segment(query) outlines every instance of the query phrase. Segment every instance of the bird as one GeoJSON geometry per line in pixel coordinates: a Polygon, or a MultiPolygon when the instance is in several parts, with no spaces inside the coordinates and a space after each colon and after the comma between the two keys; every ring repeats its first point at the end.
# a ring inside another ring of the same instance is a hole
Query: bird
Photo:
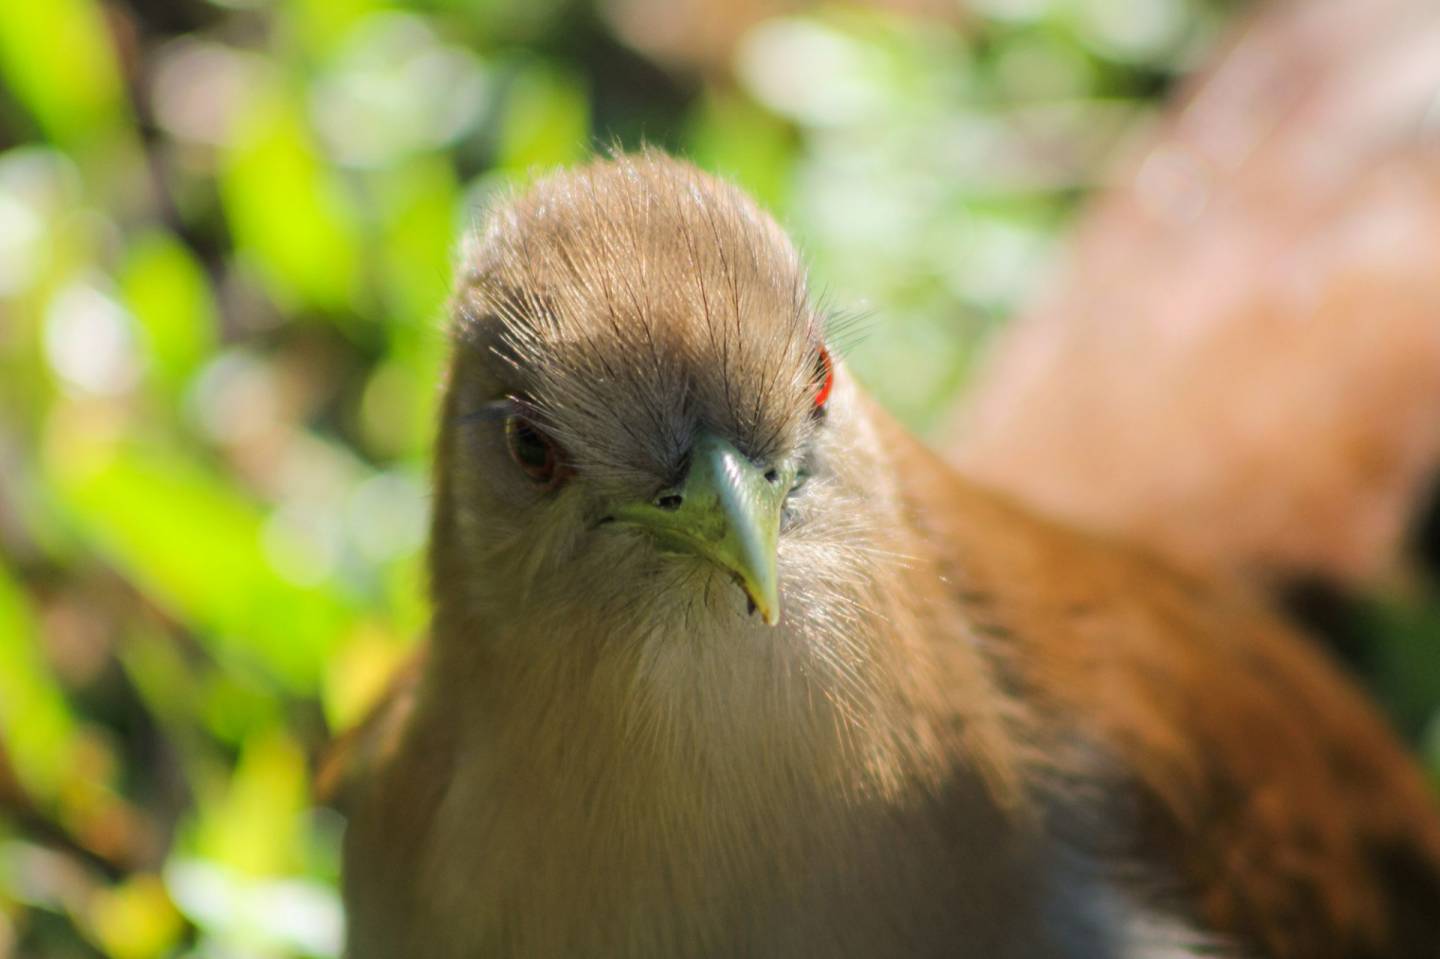
{"type": "Polygon", "coordinates": [[[549,173],[495,206],[460,252],[434,464],[428,641],[380,706],[337,753],[349,812],[342,877],[350,959],[591,956],[1363,959],[1416,959],[1440,955],[1440,816],[1424,776],[1369,703],[1315,645],[1239,584],[1186,569],[1139,545],[1068,527],[954,470],[871,400],[845,364],[838,330],[786,233],[735,185],[652,149],[549,173]]]}

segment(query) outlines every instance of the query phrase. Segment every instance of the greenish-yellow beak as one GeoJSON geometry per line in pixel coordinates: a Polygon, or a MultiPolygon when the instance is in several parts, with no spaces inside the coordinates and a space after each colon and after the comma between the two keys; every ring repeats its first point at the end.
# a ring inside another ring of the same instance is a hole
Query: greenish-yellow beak
{"type": "Polygon", "coordinates": [[[794,480],[793,470],[769,469],[754,464],[730,443],[712,433],[702,433],[692,448],[689,470],[682,483],[663,491],[648,502],[627,503],[612,513],[615,522],[645,529],[667,548],[694,553],[730,573],[743,589],[766,624],[775,625],[780,617],[776,555],[782,506],[794,480]]]}

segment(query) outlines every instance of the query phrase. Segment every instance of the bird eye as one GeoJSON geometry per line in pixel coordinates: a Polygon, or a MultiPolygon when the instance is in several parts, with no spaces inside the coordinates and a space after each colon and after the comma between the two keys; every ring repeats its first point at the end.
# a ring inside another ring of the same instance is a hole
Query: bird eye
{"type": "Polygon", "coordinates": [[[505,420],[504,429],[507,448],[513,461],[534,482],[548,488],[556,486],[564,477],[565,473],[561,466],[558,446],[526,417],[519,414],[511,414],[505,420]]]}
{"type": "Polygon", "coordinates": [[[833,363],[827,349],[821,345],[818,350],[814,380],[817,385],[812,414],[817,417],[823,416],[832,390],[834,379],[833,363]]]}

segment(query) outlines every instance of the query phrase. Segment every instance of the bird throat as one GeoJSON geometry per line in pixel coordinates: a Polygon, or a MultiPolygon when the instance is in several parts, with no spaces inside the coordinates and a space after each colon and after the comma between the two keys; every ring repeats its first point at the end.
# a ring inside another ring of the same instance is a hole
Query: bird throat
{"type": "MultiPolygon", "coordinates": [[[[720,954],[750,954],[733,943],[738,930],[761,930],[774,911],[776,927],[806,934],[794,915],[822,917],[805,903],[855,901],[857,914],[885,915],[858,902],[877,895],[896,897],[895,910],[905,909],[903,882],[881,894],[861,880],[875,860],[900,853],[919,862],[934,854],[926,811],[905,806],[900,796],[934,796],[943,785],[914,789],[917,779],[933,775],[902,694],[852,662],[847,673],[811,659],[818,636],[783,624],[774,628],[670,637],[668,642],[623,641],[566,666],[529,657],[526,667],[495,671],[477,687],[442,697],[458,711],[445,719],[456,731],[454,776],[428,838],[437,903],[466,890],[449,914],[451,941],[487,941],[489,924],[505,924],[531,955],[630,953],[610,936],[644,937],[656,955],[690,955],[700,944],[725,942],[720,954]]],[[[984,788],[966,782],[980,822],[999,821],[984,788]]]]}

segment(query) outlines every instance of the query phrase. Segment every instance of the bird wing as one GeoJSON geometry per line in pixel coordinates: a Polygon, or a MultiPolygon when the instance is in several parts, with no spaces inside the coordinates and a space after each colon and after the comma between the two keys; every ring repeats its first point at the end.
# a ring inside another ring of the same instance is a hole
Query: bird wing
{"type": "Polygon", "coordinates": [[[1231,588],[1176,570],[1154,556],[1054,525],[962,479],[896,431],[892,445],[913,502],[909,514],[946,563],[952,597],[977,634],[987,638],[1019,699],[1032,708],[1038,744],[1052,758],[1060,803],[1105,796],[1103,814],[1084,818],[1077,840],[1109,859],[1123,858],[1151,866],[1152,894],[1173,909],[1271,959],[1418,959],[1440,951],[1440,813],[1418,769],[1379,717],[1314,645],[1231,588]]]}
{"type": "Polygon", "coordinates": [[[1002,334],[967,399],[953,446],[955,460],[974,476],[1061,515],[1221,569],[1261,570],[1284,579],[1315,575],[1347,585],[1388,572],[1440,466],[1440,6],[1430,0],[1335,0],[1267,4],[1247,22],[1214,67],[1200,75],[1156,133],[1082,220],[1064,268],[1041,300],[1002,334]]]}

